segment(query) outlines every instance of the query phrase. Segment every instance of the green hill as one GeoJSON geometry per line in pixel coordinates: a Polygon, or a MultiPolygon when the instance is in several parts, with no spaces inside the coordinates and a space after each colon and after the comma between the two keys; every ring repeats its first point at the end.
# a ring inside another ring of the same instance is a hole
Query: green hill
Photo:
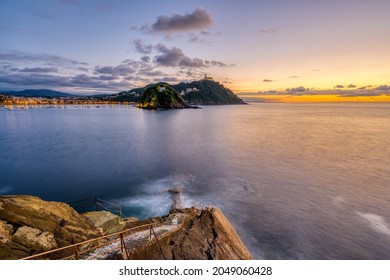
{"type": "Polygon", "coordinates": [[[138,102],[137,107],[145,109],[178,109],[191,108],[184,101],[181,97],[178,91],[177,91],[172,87],[168,84],[164,83],[159,83],[159,84],[148,87],[145,91],[140,101],[138,102]]]}
{"type": "Polygon", "coordinates": [[[221,84],[212,80],[205,80],[194,81],[189,83],[181,83],[171,86],[183,94],[182,96],[185,101],[190,104],[205,105],[214,105],[237,104],[245,104],[245,102],[235,95],[230,89],[226,88],[221,84]]]}
{"type": "MultiPolygon", "coordinates": [[[[189,83],[181,83],[170,86],[179,93],[181,97],[187,104],[202,105],[214,105],[237,104],[245,104],[245,102],[235,95],[230,89],[226,88],[221,84],[212,80],[205,80],[194,81],[189,83]]],[[[154,85],[147,85],[149,86],[132,89],[128,91],[124,91],[117,94],[100,97],[98,97],[108,101],[125,102],[140,102],[146,90],[154,85]]],[[[167,83],[161,83],[160,84],[168,85],[167,83]]]]}

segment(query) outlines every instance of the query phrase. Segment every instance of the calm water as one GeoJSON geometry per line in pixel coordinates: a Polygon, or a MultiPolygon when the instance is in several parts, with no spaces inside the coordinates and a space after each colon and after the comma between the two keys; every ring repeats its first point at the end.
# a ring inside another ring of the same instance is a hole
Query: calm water
{"type": "Polygon", "coordinates": [[[49,200],[69,201],[87,197],[96,196],[121,204],[127,216],[146,217],[168,213],[172,201],[167,190],[177,183],[183,188],[185,206],[218,206],[228,216],[255,258],[278,259],[390,259],[390,104],[253,104],[246,106],[207,106],[200,110],[146,111],[130,107],[48,109],[44,108],[10,111],[0,107],[0,194],[33,194],[49,200]]]}

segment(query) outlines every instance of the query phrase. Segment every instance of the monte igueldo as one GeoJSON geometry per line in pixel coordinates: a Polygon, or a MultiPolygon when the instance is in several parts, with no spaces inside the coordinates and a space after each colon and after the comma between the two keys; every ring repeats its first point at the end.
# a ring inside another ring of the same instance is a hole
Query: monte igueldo
{"type": "Polygon", "coordinates": [[[175,85],[171,85],[167,83],[159,83],[118,93],[119,94],[110,95],[102,97],[105,101],[120,102],[136,102],[139,108],[150,109],[172,109],[176,108],[180,109],[187,108],[200,108],[196,105],[218,105],[241,104],[246,104],[245,102],[233,93],[230,89],[226,88],[221,84],[211,79],[203,79],[198,81],[194,81],[189,83],[180,83],[175,85]]]}

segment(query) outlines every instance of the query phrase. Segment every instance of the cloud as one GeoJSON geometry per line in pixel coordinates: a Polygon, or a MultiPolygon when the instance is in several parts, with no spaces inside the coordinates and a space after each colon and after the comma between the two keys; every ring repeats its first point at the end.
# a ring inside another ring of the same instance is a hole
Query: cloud
{"type": "Polygon", "coordinates": [[[94,72],[96,74],[106,74],[116,76],[127,76],[131,74],[136,72],[136,70],[132,67],[125,65],[120,65],[116,66],[103,66],[105,67],[96,66],[94,72]]]}
{"type": "Polygon", "coordinates": [[[138,39],[134,40],[133,39],[133,44],[135,49],[138,53],[145,54],[150,54],[152,51],[153,47],[154,46],[150,45],[143,44],[142,40],[138,39]]]}
{"type": "Polygon", "coordinates": [[[353,84],[350,84],[346,87],[349,88],[356,88],[357,86],[353,84]]]}
{"type": "Polygon", "coordinates": [[[269,79],[264,79],[263,82],[270,83],[268,82],[273,82],[273,80],[269,79]]]}
{"type": "Polygon", "coordinates": [[[300,76],[290,76],[287,78],[300,78],[300,76]]]}
{"type": "Polygon", "coordinates": [[[38,63],[46,65],[57,66],[62,67],[70,65],[73,66],[79,65],[80,66],[85,66],[89,64],[87,63],[78,61],[67,58],[61,56],[49,54],[35,54],[17,51],[12,51],[7,53],[0,53],[0,61],[6,62],[26,64],[27,63],[38,63]]]}
{"type": "Polygon", "coordinates": [[[335,86],[334,87],[334,88],[339,89],[341,89],[345,87],[342,85],[337,85],[335,86]]]}
{"type": "Polygon", "coordinates": [[[386,85],[382,85],[375,88],[377,90],[385,91],[389,91],[390,90],[390,86],[386,85]]]}
{"type": "Polygon", "coordinates": [[[144,31],[148,31],[157,32],[168,34],[178,32],[183,32],[203,29],[208,28],[212,25],[213,21],[211,14],[206,10],[202,8],[198,8],[190,13],[184,14],[186,15],[173,14],[169,16],[159,16],[156,21],[151,26],[147,25],[142,28],[144,31]]]}
{"type": "Polygon", "coordinates": [[[142,58],[141,56],[141,61],[146,62],[146,63],[150,62],[150,57],[148,56],[143,56],[142,58]]]}
{"type": "Polygon", "coordinates": [[[19,70],[20,72],[37,73],[53,73],[58,72],[58,69],[53,67],[49,67],[43,68],[39,67],[31,68],[26,67],[23,69],[19,70]]]}
{"type": "Polygon", "coordinates": [[[306,87],[301,86],[299,87],[289,89],[285,90],[290,93],[297,93],[306,91],[309,89],[304,88],[306,87]]]}
{"type": "Polygon", "coordinates": [[[258,33],[267,34],[275,33],[277,30],[273,28],[268,28],[270,29],[260,29],[258,32],[258,33]]]}

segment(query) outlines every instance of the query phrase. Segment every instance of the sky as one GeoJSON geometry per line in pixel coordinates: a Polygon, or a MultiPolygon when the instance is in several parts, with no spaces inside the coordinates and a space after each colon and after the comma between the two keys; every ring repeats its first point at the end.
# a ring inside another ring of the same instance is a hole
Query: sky
{"type": "Polygon", "coordinates": [[[244,93],[257,97],[276,93],[320,95],[331,91],[339,94],[347,91],[349,96],[390,94],[390,1],[386,0],[230,0],[178,1],[72,0],[1,0],[0,7],[0,90],[38,89],[42,88],[77,93],[114,93],[160,81],[175,83],[200,79],[207,75],[238,93],[244,93]]]}

